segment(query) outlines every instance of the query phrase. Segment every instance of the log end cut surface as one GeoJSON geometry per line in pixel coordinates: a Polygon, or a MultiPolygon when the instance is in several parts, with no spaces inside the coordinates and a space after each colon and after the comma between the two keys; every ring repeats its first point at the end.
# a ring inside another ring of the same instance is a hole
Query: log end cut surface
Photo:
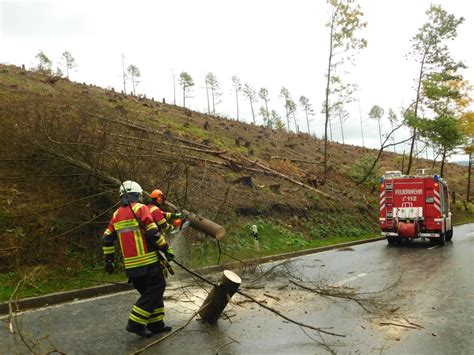
{"type": "Polygon", "coordinates": [[[224,270],[223,272],[225,277],[233,283],[237,284],[241,284],[241,279],[238,275],[233,272],[229,270],[224,270]]]}

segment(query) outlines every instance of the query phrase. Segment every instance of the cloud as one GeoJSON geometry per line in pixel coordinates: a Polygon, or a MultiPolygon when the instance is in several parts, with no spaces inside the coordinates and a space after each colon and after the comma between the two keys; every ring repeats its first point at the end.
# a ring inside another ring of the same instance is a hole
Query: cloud
{"type": "Polygon", "coordinates": [[[94,21],[92,16],[89,16],[85,8],[65,7],[61,4],[50,2],[2,2],[0,5],[0,28],[2,35],[19,38],[35,38],[40,39],[68,37],[81,37],[94,35],[94,21]]]}

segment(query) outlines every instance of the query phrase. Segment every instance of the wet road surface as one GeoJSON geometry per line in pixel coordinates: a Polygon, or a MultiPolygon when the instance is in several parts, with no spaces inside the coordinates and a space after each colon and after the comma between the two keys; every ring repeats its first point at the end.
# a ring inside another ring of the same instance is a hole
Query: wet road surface
{"type": "MultiPolygon", "coordinates": [[[[216,326],[205,325],[194,318],[184,330],[144,351],[144,354],[160,353],[175,354],[323,354],[332,352],[343,354],[474,354],[474,224],[455,227],[453,241],[441,247],[420,243],[398,246],[389,246],[383,241],[271,263],[238,272],[243,279],[242,290],[294,320],[342,334],[346,337],[320,336],[315,332],[290,323],[238,295],[234,297],[216,326]],[[299,286],[315,289],[320,293],[305,290],[299,286]]],[[[0,318],[0,353],[28,353],[25,341],[34,352],[45,353],[55,349],[70,354],[123,354],[133,352],[160,338],[140,339],[124,330],[129,311],[138,294],[133,291],[25,312],[15,317],[19,331],[13,335],[9,334],[7,317],[0,318]]],[[[191,280],[175,280],[171,281],[166,292],[166,322],[176,328],[185,324],[203,302],[210,287],[191,280]]]]}

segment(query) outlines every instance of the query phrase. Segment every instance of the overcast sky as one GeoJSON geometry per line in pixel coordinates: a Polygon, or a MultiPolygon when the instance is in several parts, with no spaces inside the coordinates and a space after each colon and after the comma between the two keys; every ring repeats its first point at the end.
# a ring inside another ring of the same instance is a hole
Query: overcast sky
{"type": "MultiPolygon", "coordinates": [[[[41,50],[54,62],[54,68],[60,65],[61,54],[66,50],[72,53],[78,64],[78,70],[70,74],[72,80],[123,90],[121,54],[126,56],[126,65],[135,64],[142,73],[137,92],[171,103],[174,99],[172,73],[188,72],[194,79],[193,97],[186,100],[187,106],[202,112],[207,110],[204,78],[205,72],[213,72],[220,83],[223,94],[216,110],[220,114],[235,118],[236,110],[231,78],[235,75],[258,90],[265,86],[270,92],[270,107],[284,116],[284,102],[279,93],[282,86],[287,87],[296,103],[301,95],[308,96],[316,112],[309,129],[321,138],[324,128],[324,118],[320,111],[324,96],[325,79],[328,51],[328,32],[325,26],[330,8],[325,0],[251,0],[85,1],[0,1],[0,62],[31,67],[36,65],[35,55],[41,50]]],[[[426,0],[358,0],[369,26],[359,34],[368,40],[368,47],[356,55],[356,65],[343,77],[346,81],[358,84],[357,102],[349,106],[350,118],[343,124],[346,143],[362,145],[360,115],[363,121],[364,144],[376,148],[379,144],[377,123],[366,116],[374,103],[382,106],[386,112],[391,108],[398,112],[415,98],[413,84],[418,68],[416,63],[406,55],[410,49],[410,40],[426,21],[425,12],[433,2],[426,0]]],[[[472,38],[474,31],[474,2],[469,0],[442,0],[436,2],[449,12],[467,19],[459,28],[458,38],[450,44],[452,55],[455,59],[464,61],[469,68],[463,72],[464,77],[474,84],[474,48],[472,38]]],[[[242,97],[240,101],[240,119],[248,122],[252,120],[249,104],[242,97]]],[[[307,130],[304,115],[299,106],[297,116],[302,132],[307,130]]],[[[340,125],[336,120],[333,124],[333,139],[341,141],[340,125]]],[[[178,105],[182,105],[182,93],[177,85],[176,100],[178,105]]],[[[409,131],[398,133],[397,140],[409,137],[409,131]]],[[[385,133],[390,127],[386,120],[382,126],[385,133]]],[[[407,146],[396,148],[401,152],[407,146]]]]}

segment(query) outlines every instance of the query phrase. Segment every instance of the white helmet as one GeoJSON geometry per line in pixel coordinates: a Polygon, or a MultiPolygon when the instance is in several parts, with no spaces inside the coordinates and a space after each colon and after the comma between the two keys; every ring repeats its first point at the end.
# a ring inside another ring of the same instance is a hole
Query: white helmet
{"type": "Polygon", "coordinates": [[[128,180],[120,184],[120,186],[119,193],[120,197],[129,193],[136,193],[141,195],[143,193],[143,189],[141,187],[137,182],[129,180],[128,180]]]}

